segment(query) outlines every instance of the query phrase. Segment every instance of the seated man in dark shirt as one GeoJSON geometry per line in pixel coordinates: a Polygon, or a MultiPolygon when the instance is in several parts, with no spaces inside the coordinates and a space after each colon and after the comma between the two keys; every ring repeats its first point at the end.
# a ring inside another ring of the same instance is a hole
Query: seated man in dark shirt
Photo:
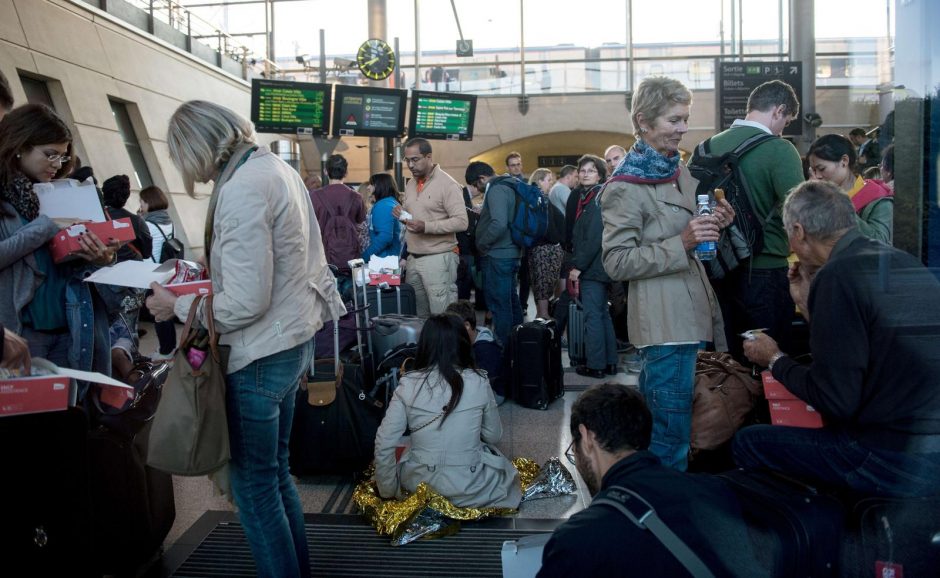
{"type": "Polygon", "coordinates": [[[688,576],[688,572],[673,553],[649,530],[640,527],[615,508],[598,502],[618,486],[634,492],[651,505],[660,519],[715,576],[767,576],[756,563],[736,498],[718,479],[710,476],[683,473],[664,466],[647,449],[651,438],[652,417],[641,395],[636,391],[620,384],[600,384],[585,391],[572,406],[570,425],[573,442],[566,455],[576,466],[594,499],[594,503],[557,528],[545,547],[538,577],[605,576],[688,576]]]}
{"type": "Polygon", "coordinates": [[[743,468],[766,468],[819,483],[872,495],[905,497],[940,495],[940,282],[915,257],[858,233],[852,201],[836,187],[826,182],[812,181],[801,184],[788,196],[782,212],[790,246],[800,260],[789,269],[791,295],[810,325],[810,344],[814,362],[803,366],[782,353],[772,338],[762,334],[744,344],[744,352],[752,362],[767,367],[788,390],[820,412],[827,424],[819,430],[776,426],[754,426],[739,431],[734,442],[734,461],[743,468]]]}

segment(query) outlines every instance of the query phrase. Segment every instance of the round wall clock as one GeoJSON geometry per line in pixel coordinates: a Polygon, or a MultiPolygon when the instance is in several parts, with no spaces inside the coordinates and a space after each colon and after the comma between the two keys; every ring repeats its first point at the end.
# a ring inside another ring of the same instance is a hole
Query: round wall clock
{"type": "Polygon", "coordinates": [[[374,80],[383,80],[390,76],[394,71],[395,67],[395,56],[394,52],[386,42],[380,39],[369,39],[359,47],[357,55],[357,63],[360,71],[368,78],[374,80]]]}

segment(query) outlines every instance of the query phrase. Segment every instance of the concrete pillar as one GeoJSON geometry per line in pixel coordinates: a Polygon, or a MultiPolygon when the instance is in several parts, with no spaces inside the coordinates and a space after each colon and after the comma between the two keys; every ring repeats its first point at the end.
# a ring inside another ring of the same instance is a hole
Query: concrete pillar
{"type": "MultiPolygon", "coordinates": [[[[368,22],[369,38],[375,38],[387,40],[386,5],[386,0],[368,0],[368,22]]],[[[370,175],[384,171],[385,166],[384,157],[384,139],[371,137],[369,143],[370,175]]],[[[380,87],[388,87],[388,79],[380,81],[370,81],[370,85],[380,87]]]]}
{"type": "MultiPolygon", "coordinates": [[[[798,96],[800,100],[800,123],[806,112],[816,112],[815,96],[816,94],[815,21],[814,0],[790,0],[790,61],[802,61],[802,94],[798,96]]],[[[816,137],[816,130],[807,123],[803,123],[803,137],[795,143],[800,153],[804,155],[816,137]]]]}

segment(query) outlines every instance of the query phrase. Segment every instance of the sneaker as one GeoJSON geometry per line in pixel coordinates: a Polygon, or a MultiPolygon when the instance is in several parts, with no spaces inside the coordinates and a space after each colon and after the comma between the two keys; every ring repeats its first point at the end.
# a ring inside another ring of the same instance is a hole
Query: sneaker
{"type": "Polygon", "coordinates": [[[148,356],[153,362],[157,362],[172,361],[174,358],[175,351],[168,354],[162,354],[157,350],[152,352],[148,356]]]}

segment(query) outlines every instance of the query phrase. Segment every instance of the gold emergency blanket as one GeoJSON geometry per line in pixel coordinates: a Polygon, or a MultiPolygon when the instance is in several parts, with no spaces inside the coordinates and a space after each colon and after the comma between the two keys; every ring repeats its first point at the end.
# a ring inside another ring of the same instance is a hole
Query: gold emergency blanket
{"type": "MultiPolygon", "coordinates": [[[[433,538],[454,534],[460,530],[460,521],[478,520],[491,516],[503,516],[517,513],[518,509],[489,507],[482,508],[457,507],[425,483],[421,483],[413,494],[402,500],[393,499],[383,500],[379,495],[370,470],[368,479],[359,483],[353,494],[353,499],[360,511],[372,524],[380,535],[391,536],[393,545],[402,545],[420,538],[433,538]]],[[[570,473],[554,457],[546,463],[546,471],[533,461],[525,458],[517,458],[511,461],[519,473],[521,488],[524,495],[532,495],[531,486],[545,484],[547,477],[538,475],[549,471],[558,472],[551,477],[562,481],[563,488],[552,495],[575,492],[576,487],[570,473]]],[[[541,495],[546,495],[543,488],[541,495]]],[[[554,485],[559,486],[557,480],[554,485]]]]}

